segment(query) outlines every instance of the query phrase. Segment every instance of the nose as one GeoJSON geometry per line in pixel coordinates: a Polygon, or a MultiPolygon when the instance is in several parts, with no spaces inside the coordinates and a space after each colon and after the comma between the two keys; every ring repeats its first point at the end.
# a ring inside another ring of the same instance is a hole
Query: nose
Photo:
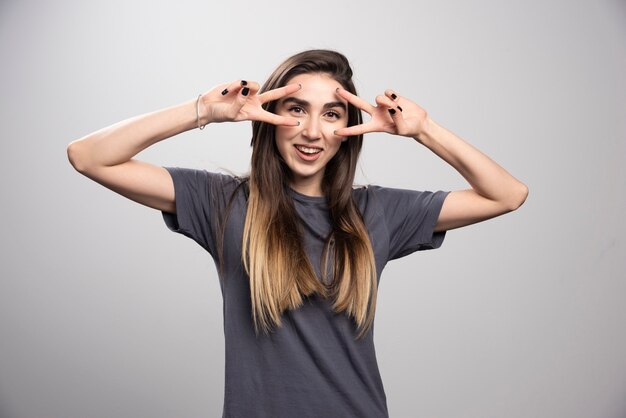
{"type": "Polygon", "coordinates": [[[304,128],[302,132],[302,135],[309,140],[313,141],[319,139],[321,136],[321,130],[319,122],[316,118],[308,118],[304,125],[304,128]]]}

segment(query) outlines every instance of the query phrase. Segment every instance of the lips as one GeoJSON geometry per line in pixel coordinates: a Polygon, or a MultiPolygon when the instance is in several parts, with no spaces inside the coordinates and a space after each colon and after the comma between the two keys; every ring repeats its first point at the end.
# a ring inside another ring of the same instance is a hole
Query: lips
{"type": "Polygon", "coordinates": [[[296,144],[294,147],[298,156],[302,159],[306,161],[314,161],[319,158],[323,149],[318,147],[307,146],[296,144]]]}
{"type": "Polygon", "coordinates": [[[296,148],[306,154],[316,154],[322,151],[322,149],[318,147],[309,147],[301,145],[295,145],[296,148]]]}

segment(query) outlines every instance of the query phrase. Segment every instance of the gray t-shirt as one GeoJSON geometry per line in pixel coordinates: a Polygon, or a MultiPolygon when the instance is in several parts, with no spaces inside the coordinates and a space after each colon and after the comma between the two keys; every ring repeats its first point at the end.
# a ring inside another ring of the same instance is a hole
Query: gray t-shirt
{"type": "MultiPolygon", "coordinates": [[[[219,276],[223,300],[223,313],[225,340],[225,391],[223,417],[253,418],[388,417],[386,398],[376,359],[372,327],[362,340],[355,340],[355,323],[345,313],[334,314],[331,302],[315,295],[307,299],[301,308],[283,313],[283,325],[268,335],[261,333],[256,338],[252,321],[249,280],[241,262],[242,236],[247,204],[244,188],[240,186],[234,195],[225,227],[223,255],[224,271],[219,276]]],[[[434,233],[434,228],[447,192],[426,192],[370,186],[353,189],[354,199],[364,218],[373,247],[379,283],[382,270],[387,262],[419,250],[438,248],[444,240],[445,232],[434,233]]],[[[176,214],[161,212],[167,227],[194,240],[210,253],[219,267],[217,240],[219,236],[219,219],[227,207],[239,181],[233,176],[186,168],[165,167],[172,176],[176,199],[176,214]]],[[[305,249],[319,277],[321,253],[331,225],[325,198],[306,196],[291,190],[295,206],[302,220],[305,249]]]]}

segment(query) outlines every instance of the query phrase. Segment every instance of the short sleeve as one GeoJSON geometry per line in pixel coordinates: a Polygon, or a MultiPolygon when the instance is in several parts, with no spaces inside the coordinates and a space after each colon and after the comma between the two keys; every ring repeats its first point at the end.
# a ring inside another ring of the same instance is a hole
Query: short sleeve
{"type": "Polygon", "coordinates": [[[175,167],[164,167],[170,174],[174,183],[176,213],[162,212],[163,219],[166,225],[171,231],[182,234],[194,240],[212,255],[216,255],[216,239],[219,221],[225,195],[235,181],[233,177],[218,173],[212,173],[205,170],[175,167]]]}
{"type": "Polygon", "coordinates": [[[438,232],[434,231],[444,200],[449,192],[443,191],[432,192],[428,191],[419,191],[373,186],[378,201],[382,208],[383,216],[389,235],[389,251],[388,260],[400,258],[416,251],[439,248],[443,243],[445,236],[445,231],[438,232]]]}

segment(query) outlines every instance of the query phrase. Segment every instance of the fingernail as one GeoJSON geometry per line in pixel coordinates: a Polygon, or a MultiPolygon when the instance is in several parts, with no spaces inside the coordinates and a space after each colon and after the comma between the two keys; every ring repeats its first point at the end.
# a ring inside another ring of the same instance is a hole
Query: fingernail
{"type": "Polygon", "coordinates": [[[226,90],[225,88],[221,93],[222,95],[226,95],[228,92],[227,88],[226,90]]]}
{"type": "Polygon", "coordinates": [[[241,83],[242,86],[246,86],[248,84],[246,80],[242,80],[241,83]]]}
{"type": "Polygon", "coordinates": [[[241,92],[243,96],[247,96],[249,92],[249,88],[248,87],[244,87],[241,91],[241,92]]]}
{"type": "Polygon", "coordinates": [[[336,90],[337,94],[339,91],[339,87],[337,87],[336,90]]]}
{"type": "Polygon", "coordinates": [[[300,83],[299,86],[300,90],[302,87],[302,85],[300,83]]]}
{"type": "Polygon", "coordinates": [[[393,100],[397,99],[397,95],[393,93],[392,92],[391,96],[393,100]]]}
{"type": "Polygon", "coordinates": [[[396,112],[396,110],[392,108],[389,108],[388,110],[391,115],[394,115],[396,112]]]}
{"type": "Polygon", "coordinates": [[[297,126],[300,126],[300,121],[297,121],[297,126]]]}
{"type": "Polygon", "coordinates": [[[333,132],[335,136],[337,134],[337,130],[335,130],[333,132]]]}
{"type": "Polygon", "coordinates": [[[404,110],[399,106],[396,107],[402,112],[404,110]]]}

